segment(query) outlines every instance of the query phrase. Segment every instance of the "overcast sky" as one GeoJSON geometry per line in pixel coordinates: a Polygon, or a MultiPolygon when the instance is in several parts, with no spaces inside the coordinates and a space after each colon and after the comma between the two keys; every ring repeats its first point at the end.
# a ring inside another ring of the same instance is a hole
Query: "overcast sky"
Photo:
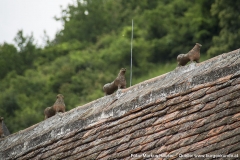
{"type": "Polygon", "coordinates": [[[45,29],[51,40],[57,31],[62,28],[61,22],[54,20],[54,16],[61,16],[61,5],[65,9],[69,3],[75,2],[75,0],[0,0],[0,44],[3,44],[3,42],[14,43],[13,39],[16,35],[18,31],[22,29],[25,36],[33,33],[33,35],[38,44],[42,44],[43,43],[42,39],[44,34],[45,29]]]}

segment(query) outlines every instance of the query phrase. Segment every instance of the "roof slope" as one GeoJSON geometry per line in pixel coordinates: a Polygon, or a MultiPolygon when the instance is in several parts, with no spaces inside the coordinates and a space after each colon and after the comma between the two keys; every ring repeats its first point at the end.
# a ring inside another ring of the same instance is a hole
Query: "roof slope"
{"type": "Polygon", "coordinates": [[[142,159],[146,156],[158,159],[168,156],[171,159],[180,159],[179,156],[183,156],[194,159],[194,155],[203,156],[231,156],[233,160],[240,155],[240,60],[240,49],[229,53],[225,53],[209,60],[198,64],[193,63],[187,66],[178,68],[168,73],[146,81],[123,90],[119,90],[112,95],[103,97],[83,106],[80,106],[63,114],[59,114],[22,131],[11,135],[0,141],[0,159],[67,159],[71,160],[76,159],[142,159]]]}

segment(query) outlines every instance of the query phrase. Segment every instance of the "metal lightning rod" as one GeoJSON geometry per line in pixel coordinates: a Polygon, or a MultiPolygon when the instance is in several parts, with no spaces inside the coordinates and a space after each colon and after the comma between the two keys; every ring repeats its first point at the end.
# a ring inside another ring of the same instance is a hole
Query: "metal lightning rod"
{"type": "Polygon", "coordinates": [[[132,79],[132,49],[133,35],[133,18],[132,21],[132,29],[131,42],[131,63],[130,76],[130,85],[131,87],[132,79]]]}

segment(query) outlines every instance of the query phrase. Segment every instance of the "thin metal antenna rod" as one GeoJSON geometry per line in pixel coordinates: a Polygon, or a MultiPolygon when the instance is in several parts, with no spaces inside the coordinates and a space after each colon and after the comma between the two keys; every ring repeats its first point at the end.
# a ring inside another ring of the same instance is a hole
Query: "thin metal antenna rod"
{"type": "Polygon", "coordinates": [[[133,35],[133,18],[132,21],[132,29],[131,42],[131,64],[130,77],[130,85],[131,87],[132,79],[132,49],[133,35]]]}

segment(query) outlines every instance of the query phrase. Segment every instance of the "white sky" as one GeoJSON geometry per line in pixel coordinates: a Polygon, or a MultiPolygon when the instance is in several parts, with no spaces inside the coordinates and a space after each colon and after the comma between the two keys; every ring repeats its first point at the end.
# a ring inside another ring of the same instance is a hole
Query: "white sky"
{"type": "Polygon", "coordinates": [[[60,17],[61,13],[61,6],[64,10],[70,2],[71,5],[77,0],[0,0],[0,44],[3,44],[5,42],[13,44],[14,42],[13,40],[16,35],[18,31],[22,29],[24,36],[33,34],[35,40],[39,45],[43,43],[44,31],[45,29],[48,36],[53,39],[57,31],[61,29],[62,25],[60,21],[54,20],[54,16],[60,17]]]}

